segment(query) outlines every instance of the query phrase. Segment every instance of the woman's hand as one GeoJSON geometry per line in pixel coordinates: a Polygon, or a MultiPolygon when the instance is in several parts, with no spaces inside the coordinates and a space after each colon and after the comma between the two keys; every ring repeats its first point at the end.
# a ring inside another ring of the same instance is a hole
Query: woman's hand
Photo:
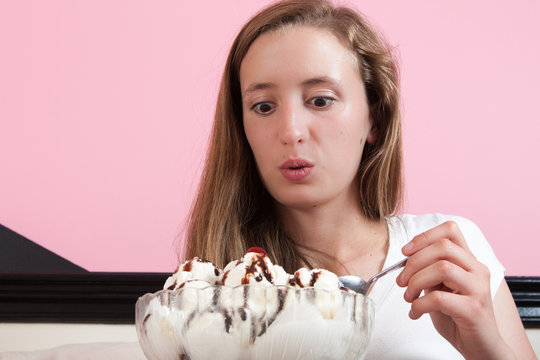
{"type": "Polygon", "coordinates": [[[406,266],[397,279],[397,284],[402,287],[407,286],[404,299],[411,304],[410,318],[417,319],[424,314],[429,314],[437,331],[468,359],[514,359],[511,348],[503,341],[496,322],[490,289],[490,273],[487,267],[478,261],[469,249],[463,236],[456,223],[449,221],[416,236],[402,250],[403,254],[409,257],[406,266]]]}

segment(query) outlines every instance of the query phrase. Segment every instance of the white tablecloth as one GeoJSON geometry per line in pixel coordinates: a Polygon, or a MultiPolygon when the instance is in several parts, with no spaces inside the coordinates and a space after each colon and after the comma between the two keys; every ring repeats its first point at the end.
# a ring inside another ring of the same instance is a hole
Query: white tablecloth
{"type": "Polygon", "coordinates": [[[145,360],[146,358],[142,350],[137,342],[105,342],[101,343],[79,344],[66,345],[45,350],[18,352],[6,352],[0,353],[0,360],[50,360],[54,359],[63,360],[99,360],[103,359],[118,360],[128,359],[131,360],[145,360]]]}

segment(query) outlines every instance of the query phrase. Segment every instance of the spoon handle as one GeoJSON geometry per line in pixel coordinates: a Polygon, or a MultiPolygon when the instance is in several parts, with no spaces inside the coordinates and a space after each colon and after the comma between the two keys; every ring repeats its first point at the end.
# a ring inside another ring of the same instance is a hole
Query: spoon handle
{"type": "Polygon", "coordinates": [[[408,257],[391,266],[385,269],[379,273],[370,278],[368,282],[370,285],[378,279],[388,273],[398,269],[404,267],[408,259],[408,257]]]}

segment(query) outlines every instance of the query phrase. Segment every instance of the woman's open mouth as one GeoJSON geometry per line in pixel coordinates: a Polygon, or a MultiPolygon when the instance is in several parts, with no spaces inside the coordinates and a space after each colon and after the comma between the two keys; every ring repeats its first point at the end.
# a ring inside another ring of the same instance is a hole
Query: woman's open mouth
{"type": "Polygon", "coordinates": [[[308,161],[301,159],[293,159],[285,162],[279,167],[284,177],[289,181],[298,182],[302,181],[308,177],[313,169],[314,165],[308,161]]]}

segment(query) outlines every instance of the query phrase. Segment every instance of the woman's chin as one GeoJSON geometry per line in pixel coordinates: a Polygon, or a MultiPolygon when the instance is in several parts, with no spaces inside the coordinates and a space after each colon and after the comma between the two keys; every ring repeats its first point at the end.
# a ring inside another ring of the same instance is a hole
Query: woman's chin
{"type": "Polygon", "coordinates": [[[345,191],[334,193],[320,191],[315,191],[298,191],[284,192],[277,194],[273,197],[279,206],[286,209],[307,211],[321,209],[324,207],[336,207],[342,209],[352,206],[356,206],[358,202],[350,199],[355,199],[359,198],[354,193],[354,189],[349,192],[345,191]]]}
{"type": "Polygon", "coordinates": [[[289,209],[304,210],[308,210],[318,208],[325,203],[324,199],[318,197],[310,196],[312,197],[304,196],[295,196],[293,197],[283,197],[276,199],[276,200],[280,207],[289,209]]]}

